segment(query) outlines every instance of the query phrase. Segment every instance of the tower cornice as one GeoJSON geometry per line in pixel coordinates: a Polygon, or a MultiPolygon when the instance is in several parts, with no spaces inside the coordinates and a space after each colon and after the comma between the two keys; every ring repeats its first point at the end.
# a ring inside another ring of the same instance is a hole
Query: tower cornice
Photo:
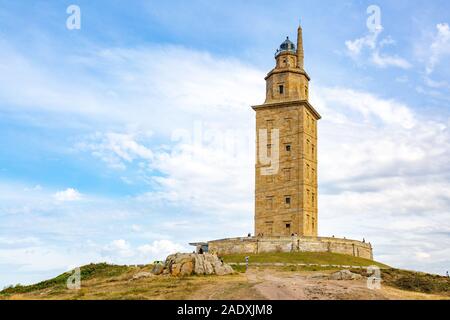
{"type": "Polygon", "coordinates": [[[302,69],[289,67],[290,68],[275,68],[273,69],[266,75],[265,80],[266,80],[271,76],[275,74],[284,73],[289,72],[298,74],[303,75],[310,81],[311,80],[307,72],[302,69]]]}
{"type": "Polygon", "coordinates": [[[310,103],[306,100],[300,100],[296,99],[298,100],[290,100],[263,104],[259,105],[252,106],[252,109],[256,111],[256,110],[269,109],[274,108],[287,107],[303,105],[315,116],[316,120],[322,119],[321,118],[321,116],[310,103]]]}

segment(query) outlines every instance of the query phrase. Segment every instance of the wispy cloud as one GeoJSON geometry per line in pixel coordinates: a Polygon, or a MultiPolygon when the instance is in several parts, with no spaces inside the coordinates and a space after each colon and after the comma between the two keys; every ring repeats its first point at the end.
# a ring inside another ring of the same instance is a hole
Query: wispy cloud
{"type": "Polygon", "coordinates": [[[372,60],[374,64],[382,68],[391,67],[389,66],[398,67],[403,69],[407,69],[411,68],[411,64],[406,60],[398,56],[381,55],[378,51],[374,51],[372,55],[372,60]]]}
{"type": "Polygon", "coordinates": [[[59,191],[54,194],[54,198],[58,201],[64,202],[67,201],[76,201],[81,199],[81,194],[76,190],[72,188],[68,188],[68,189],[61,191],[59,191]]]}
{"type": "Polygon", "coordinates": [[[450,56],[450,28],[448,23],[440,23],[436,25],[436,33],[433,37],[433,40],[430,46],[430,52],[427,64],[426,69],[427,74],[431,74],[442,59],[447,56],[450,56]]]}
{"type": "Polygon", "coordinates": [[[375,66],[380,68],[395,67],[403,69],[408,69],[412,67],[411,63],[405,59],[400,57],[397,55],[391,55],[381,52],[384,47],[396,44],[395,40],[390,36],[385,37],[380,40],[380,36],[383,31],[383,27],[380,26],[372,30],[368,30],[367,34],[362,37],[352,40],[345,41],[345,45],[349,56],[356,61],[364,63],[368,62],[375,66]]]}

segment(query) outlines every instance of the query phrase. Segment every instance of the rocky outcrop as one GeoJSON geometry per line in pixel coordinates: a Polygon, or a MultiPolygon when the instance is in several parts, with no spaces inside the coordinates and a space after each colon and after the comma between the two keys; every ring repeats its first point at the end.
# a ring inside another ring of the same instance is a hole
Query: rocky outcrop
{"type": "Polygon", "coordinates": [[[149,272],[139,272],[135,274],[134,274],[130,280],[131,281],[138,280],[143,278],[154,277],[154,274],[149,272]]]}
{"type": "Polygon", "coordinates": [[[353,273],[351,271],[347,270],[341,270],[330,275],[329,278],[331,280],[359,280],[363,278],[363,276],[359,274],[353,273]]]}
{"type": "Polygon", "coordinates": [[[214,254],[204,253],[205,254],[191,253],[176,253],[178,254],[169,255],[166,259],[164,265],[155,265],[152,271],[153,274],[169,274],[175,276],[184,276],[196,274],[199,275],[210,275],[214,274],[219,275],[226,275],[234,272],[231,266],[224,263],[214,254]]]}

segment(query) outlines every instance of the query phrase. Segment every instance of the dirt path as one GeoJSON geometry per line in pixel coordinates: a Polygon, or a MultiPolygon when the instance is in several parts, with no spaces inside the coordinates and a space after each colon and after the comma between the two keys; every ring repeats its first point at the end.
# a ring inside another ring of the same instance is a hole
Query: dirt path
{"type": "Polygon", "coordinates": [[[280,272],[264,270],[265,271],[251,271],[246,275],[249,283],[254,284],[254,288],[263,296],[267,299],[315,300],[354,299],[384,299],[388,298],[378,290],[371,290],[367,288],[365,280],[351,280],[347,281],[341,280],[328,280],[322,277],[319,273],[304,274],[289,272],[280,272]]]}
{"type": "Polygon", "coordinates": [[[375,300],[398,299],[448,299],[448,297],[407,291],[397,289],[382,285],[380,290],[368,289],[366,279],[358,280],[332,280],[326,279],[326,274],[315,272],[285,272],[270,270],[250,270],[245,274],[250,285],[262,296],[267,299],[321,300],[375,300]]]}

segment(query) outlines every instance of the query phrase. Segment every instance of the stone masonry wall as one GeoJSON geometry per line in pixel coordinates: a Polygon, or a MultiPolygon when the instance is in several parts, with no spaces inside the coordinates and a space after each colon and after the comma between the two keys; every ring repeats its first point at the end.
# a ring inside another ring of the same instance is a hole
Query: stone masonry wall
{"type": "Polygon", "coordinates": [[[347,239],[320,237],[297,237],[266,238],[246,237],[248,238],[232,238],[210,241],[208,243],[208,251],[219,254],[251,253],[274,252],[329,252],[345,254],[368,259],[373,259],[372,247],[370,243],[347,239]]]}

